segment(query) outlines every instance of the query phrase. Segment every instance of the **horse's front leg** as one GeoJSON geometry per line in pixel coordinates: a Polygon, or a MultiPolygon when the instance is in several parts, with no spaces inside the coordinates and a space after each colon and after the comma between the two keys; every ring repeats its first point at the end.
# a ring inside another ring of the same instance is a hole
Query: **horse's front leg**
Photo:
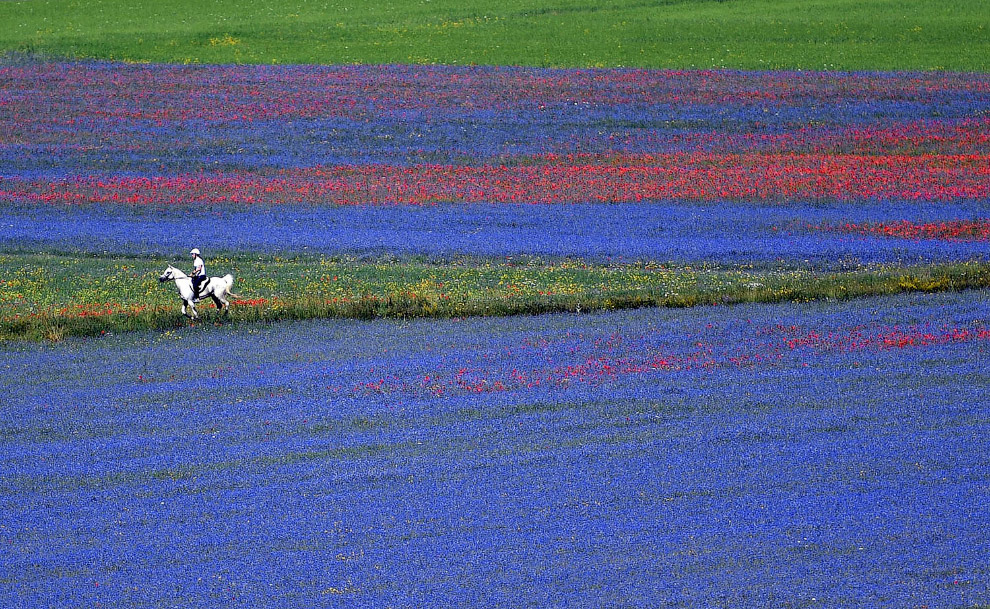
{"type": "Polygon", "coordinates": [[[183,314],[193,320],[198,319],[198,314],[194,305],[191,300],[183,300],[182,312],[183,314]],[[188,307],[189,312],[186,311],[188,307]]]}

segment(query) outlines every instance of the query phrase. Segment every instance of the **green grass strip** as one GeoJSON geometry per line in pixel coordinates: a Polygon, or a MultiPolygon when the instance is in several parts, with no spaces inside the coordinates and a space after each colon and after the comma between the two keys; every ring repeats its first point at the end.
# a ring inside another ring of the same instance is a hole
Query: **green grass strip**
{"type": "MultiPolygon", "coordinates": [[[[211,302],[200,303],[201,323],[234,322],[273,322],[295,319],[334,318],[444,318],[597,311],[639,307],[683,307],[758,302],[785,302],[844,299],[909,292],[955,291],[990,287],[990,264],[977,262],[906,267],[874,266],[835,271],[704,266],[671,266],[652,263],[605,265],[573,260],[514,259],[510,260],[463,259],[437,262],[410,260],[365,261],[345,258],[237,256],[210,260],[212,274],[233,273],[237,278],[234,289],[240,296],[230,317],[220,317],[211,302]]],[[[192,323],[181,316],[174,285],[156,281],[168,261],[154,258],[105,257],[52,253],[10,253],[0,255],[0,340],[59,340],[71,336],[90,336],[139,330],[169,330],[192,323]]]]}
{"type": "Polygon", "coordinates": [[[158,0],[152,3],[128,0],[18,0],[0,2],[0,50],[65,57],[177,63],[464,64],[581,67],[712,68],[846,70],[939,70],[987,72],[990,55],[988,7],[983,0],[701,0],[541,0],[505,0],[496,3],[480,0],[397,0],[382,2],[313,2],[306,0],[158,0]]]}

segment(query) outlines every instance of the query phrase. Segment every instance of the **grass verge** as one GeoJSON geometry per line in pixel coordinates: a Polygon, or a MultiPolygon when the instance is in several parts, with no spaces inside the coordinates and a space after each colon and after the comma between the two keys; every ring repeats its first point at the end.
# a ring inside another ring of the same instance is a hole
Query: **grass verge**
{"type": "Polygon", "coordinates": [[[103,258],[79,255],[30,253],[0,255],[0,340],[58,341],[70,336],[93,336],[139,330],[168,330],[194,323],[263,322],[321,318],[446,318],[599,311],[643,307],[684,307],[734,304],[841,300],[909,292],[957,291],[990,287],[990,263],[976,262],[905,267],[867,267],[838,271],[669,266],[650,264],[596,265],[578,261],[497,261],[468,259],[438,263],[415,261],[366,261],[321,258],[271,259],[252,257],[215,259],[213,268],[233,269],[239,279],[234,288],[240,294],[230,315],[220,316],[211,303],[200,304],[201,320],[192,322],[181,316],[173,285],[157,283],[157,270],[164,268],[164,261],[146,258],[103,258]]]}

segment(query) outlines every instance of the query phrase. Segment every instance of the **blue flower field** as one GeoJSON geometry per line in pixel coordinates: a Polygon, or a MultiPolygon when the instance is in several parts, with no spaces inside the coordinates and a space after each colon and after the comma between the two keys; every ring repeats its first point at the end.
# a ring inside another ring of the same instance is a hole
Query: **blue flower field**
{"type": "Polygon", "coordinates": [[[784,606],[967,607],[988,599],[990,460],[982,440],[990,430],[986,291],[831,302],[461,320],[293,322],[276,325],[212,325],[54,344],[5,344],[3,354],[0,604],[9,607],[70,606],[198,607],[571,606],[784,606]]]}
{"type": "MultiPolygon", "coordinates": [[[[0,609],[91,607],[317,607],[990,608],[990,78],[986,73],[393,65],[177,65],[36,56],[34,43],[0,59],[0,609]],[[197,320],[182,317],[170,264],[188,269],[194,246],[230,290],[230,309],[204,299],[197,320]]],[[[239,45],[235,30],[195,44],[239,45]]],[[[929,32],[904,20],[904,37],[929,32]]]]}

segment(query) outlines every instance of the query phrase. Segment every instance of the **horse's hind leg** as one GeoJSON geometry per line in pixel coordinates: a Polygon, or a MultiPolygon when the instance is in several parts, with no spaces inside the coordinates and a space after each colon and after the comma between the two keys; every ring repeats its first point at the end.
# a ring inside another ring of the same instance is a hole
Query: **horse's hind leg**
{"type": "Polygon", "coordinates": [[[214,303],[218,310],[219,314],[229,313],[229,303],[224,298],[220,296],[215,294],[211,294],[211,297],[214,303]]]}

